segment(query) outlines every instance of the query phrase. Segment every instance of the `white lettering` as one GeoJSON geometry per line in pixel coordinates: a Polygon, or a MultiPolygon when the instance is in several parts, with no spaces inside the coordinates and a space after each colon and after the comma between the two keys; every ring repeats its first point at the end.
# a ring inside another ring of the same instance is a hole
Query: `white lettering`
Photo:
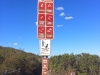
{"type": "Polygon", "coordinates": [[[43,21],[39,21],[39,24],[45,24],[45,22],[43,21]]]}
{"type": "Polygon", "coordinates": [[[44,34],[39,34],[39,38],[44,38],[45,37],[44,34]]]}
{"type": "Polygon", "coordinates": [[[46,23],[50,25],[53,23],[51,22],[46,23]]]}
{"type": "Polygon", "coordinates": [[[53,12],[53,10],[47,10],[47,12],[53,12]]]}
{"type": "Polygon", "coordinates": [[[47,35],[47,37],[52,37],[52,35],[47,35]]]}

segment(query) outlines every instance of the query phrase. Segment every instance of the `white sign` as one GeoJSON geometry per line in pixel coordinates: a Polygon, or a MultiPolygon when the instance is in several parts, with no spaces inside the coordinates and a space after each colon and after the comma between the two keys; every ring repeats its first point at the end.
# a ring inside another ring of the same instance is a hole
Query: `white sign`
{"type": "Polygon", "coordinates": [[[40,40],[40,55],[45,56],[49,56],[50,54],[50,40],[40,40]]]}

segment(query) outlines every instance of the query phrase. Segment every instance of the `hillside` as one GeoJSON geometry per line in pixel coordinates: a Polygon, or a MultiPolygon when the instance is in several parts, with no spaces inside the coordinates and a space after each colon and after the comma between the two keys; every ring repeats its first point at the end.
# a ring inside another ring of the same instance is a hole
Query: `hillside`
{"type": "Polygon", "coordinates": [[[16,70],[20,68],[22,69],[20,70],[22,70],[24,75],[32,75],[30,74],[36,75],[40,75],[41,73],[41,57],[37,55],[31,53],[27,53],[21,50],[16,49],[8,47],[4,47],[0,46],[0,74],[4,73],[5,71],[6,70],[11,71],[16,70]]]}

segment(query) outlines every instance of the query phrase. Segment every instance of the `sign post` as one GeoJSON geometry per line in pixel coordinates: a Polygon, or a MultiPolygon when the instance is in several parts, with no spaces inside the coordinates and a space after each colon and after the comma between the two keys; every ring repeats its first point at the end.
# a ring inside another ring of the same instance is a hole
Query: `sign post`
{"type": "Polygon", "coordinates": [[[43,56],[42,61],[42,75],[48,75],[48,56],[43,56]]]}
{"type": "Polygon", "coordinates": [[[51,53],[51,40],[55,39],[54,38],[54,0],[38,0],[38,10],[37,14],[38,12],[37,17],[37,23],[38,21],[37,30],[37,37],[40,41],[40,56],[42,56],[42,75],[48,75],[48,56],[52,55],[51,54],[50,51],[51,53]]]}

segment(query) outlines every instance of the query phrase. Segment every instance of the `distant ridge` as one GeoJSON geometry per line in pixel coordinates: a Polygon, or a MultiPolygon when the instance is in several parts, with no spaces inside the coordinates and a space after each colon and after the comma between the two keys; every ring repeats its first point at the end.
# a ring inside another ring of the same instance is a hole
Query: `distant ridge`
{"type": "Polygon", "coordinates": [[[41,57],[37,55],[32,53],[28,53],[24,51],[17,49],[9,47],[4,47],[0,46],[0,74],[4,73],[6,69],[7,70],[10,71],[19,69],[20,67],[22,70],[24,75],[27,74],[27,75],[32,74],[40,75],[41,73],[41,57]]]}

